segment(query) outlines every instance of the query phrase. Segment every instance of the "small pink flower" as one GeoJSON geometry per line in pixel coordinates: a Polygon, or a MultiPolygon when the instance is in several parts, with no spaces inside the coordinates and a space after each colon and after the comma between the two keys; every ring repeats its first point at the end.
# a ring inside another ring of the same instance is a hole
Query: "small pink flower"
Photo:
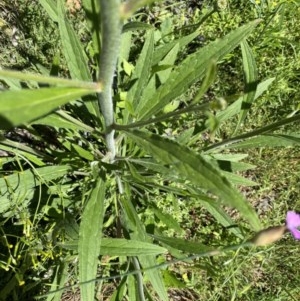
{"type": "Polygon", "coordinates": [[[300,214],[297,213],[293,211],[289,211],[287,212],[286,221],[286,225],[287,229],[291,232],[295,239],[300,240],[300,230],[297,228],[300,227],[300,214]]]}

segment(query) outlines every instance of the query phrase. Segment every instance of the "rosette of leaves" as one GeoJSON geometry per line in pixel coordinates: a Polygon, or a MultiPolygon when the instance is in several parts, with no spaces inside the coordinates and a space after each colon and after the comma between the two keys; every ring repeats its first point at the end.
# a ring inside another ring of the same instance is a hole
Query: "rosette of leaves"
{"type": "Polygon", "coordinates": [[[155,267],[167,252],[175,257],[204,252],[212,248],[200,242],[188,242],[183,239],[185,231],[177,207],[201,206],[238,241],[245,238],[240,228],[231,226],[235,223],[224,209],[224,205],[238,210],[242,218],[256,231],[261,226],[253,209],[240,193],[236,186],[257,184],[235,173],[254,167],[241,161],[247,154],[225,152],[233,147],[245,148],[262,145],[284,145],[298,143],[297,135],[273,135],[268,132],[296,120],[295,116],[246,134],[222,139],[219,135],[219,125],[234,116],[238,117],[237,130],[245,118],[252,104],[268,87],[273,79],[259,83],[251,49],[246,40],[259,21],[253,21],[234,30],[222,38],[183,56],[182,50],[200,34],[197,29],[183,36],[173,36],[170,27],[165,31],[169,37],[165,40],[161,28],[128,19],[146,1],[99,1],[82,1],[93,49],[87,54],[65,11],[63,1],[43,0],[41,4],[57,27],[61,38],[61,47],[71,79],[59,78],[57,60],[45,74],[29,74],[5,70],[0,71],[1,78],[7,87],[0,97],[1,148],[6,156],[2,158],[2,176],[0,180],[2,229],[6,239],[2,243],[1,268],[11,273],[4,281],[0,295],[6,297],[14,294],[22,298],[30,291],[33,283],[52,284],[48,290],[34,289],[37,295],[47,294],[47,300],[59,300],[64,286],[72,284],[77,271],[82,300],[94,300],[96,286],[99,291],[105,279],[118,278],[112,299],[127,295],[130,300],[158,297],[168,301],[167,286],[179,285],[174,275],[155,267]],[[217,64],[236,47],[241,47],[245,78],[245,93],[224,110],[222,100],[205,100],[205,94],[213,82],[217,64]],[[28,270],[36,274],[39,279],[27,277],[28,270]],[[169,235],[175,231],[179,234],[177,239],[169,235]],[[51,265],[51,273],[45,273],[51,265]],[[121,278],[113,275],[126,275],[121,278]]]}

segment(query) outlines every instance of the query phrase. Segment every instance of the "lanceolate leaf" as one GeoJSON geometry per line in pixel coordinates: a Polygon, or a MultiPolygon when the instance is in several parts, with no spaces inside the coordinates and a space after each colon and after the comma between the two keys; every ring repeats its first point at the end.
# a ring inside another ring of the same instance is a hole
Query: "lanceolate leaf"
{"type": "Polygon", "coordinates": [[[136,107],[139,102],[140,97],[147,82],[151,71],[151,64],[153,52],[154,44],[154,33],[152,29],[147,34],[143,49],[138,60],[137,61],[134,72],[132,77],[133,81],[136,81],[128,92],[127,96],[129,101],[136,107]]]}
{"type": "Polygon", "coordinates": [[[42,184],[58,178],[63,177],[67,173],[70,168],[69,166],[47,166],[39,168],[27,170],[22,172],[17,172],[11,175],[2,177],[0,180],[0,196],[1,200],[0,205],[0,214],[6,211],[12,206],[14,206],[17,201],[23,198],[30,200],[34,188],[42,184]]]}
{"type": "Polygon", "coordinates": [[[65,87],[57,87],[53,88],[45,88],[34,90],[7,91],[0,94],[0,129],[8,129],[18,125],[26,123],[49,113],[58,107],[87,94],[92,93],[89,89],[65,87]]]}
{"type": "Polygon", "coordinates": [[[91,76],[88,67],[88,60],[79,39],[74,30],[66,18],[64,10],[64,3],[62,0],[58,0],[57,4],[58,18],[59,27],[62,44],[63,48],[63,52],[66,59],[69,70],[73,79],[84,80],[91,81],[91,76]]]}
{"type": "Polygon", "coordinates": [[[195,254],[209,251],[213,249],[214,248],[210,247],[198,242],[190,241],[184,239],[178,238],[161,236],[157,235],[150,235],[150,236],[164,244],[165,244],[182,251],[191,253],[195,253],[195,254]]]}
{"type": "Polygon", "coordinates": [[[165,69],[156,73],[155,74],[148,83],[148,84],[143,91],[143,93],[141,99],[136,105],[135,107],[136,107],[135,111],[137,115],[139,114],[139,110],[144,107],[145,103],[146,100],[153,94],[155,90],[156,82],[159,79],[160,84],[164,84],[169,77],[170,75],[179,50],[179,45],[175,44],[173,48],[170,51],[164,58],[158,66],[158,69],[161,65],[165,69]],[[158,79],[156,77],[157,75],[158,79]]]}
{"type": "Polygon", "coordinates": [[[255,99],[255,97],[258,81],[258,74],[255,60],[251,49],[246,40],[243,40],[241,44],[243,63],[245,78],[245,84],[243,100],[240,114],[238,124],[235,130],[238,130],[238,128],[244,120],[248,111],[249,111],[252,103],[255,99]]]}
{"type": "Polygon", "coordinates": [[[128,135],[152,155],[161,163],[169,165],[169,168],[184,178],[190,181],[194,184],[208,191],[212,192],[222,200],[226,204],[239,210],[244,217],[248,220],[255,230],[260,229],[260,223],[253,209],[234,187],[232,187],[227,179],[221,175],[220,171],[214,167],[199,155],[194,153],[190,149],[167,139],[161,137],[157,135],[135,130],[134,131],[127,132],[128,135]]]}
{"type": "Polygon", "coordinates": [[[86,14],[87,24],[89,28],[89,32],[92,33],[93,44],[93,48],[95,52],[95,56],[99,56],[100,51],[101,47],[100,30],[101,25],[100,14],[100,3],[99,1],[87,0],[82,0],[81,2],[85,11],[86,14]]]}
{"type": "Polygon", "coordinates": [[[48,14],[53,21],[56,22],[58,21],[57,11],[56,2],[53,0],[39,0],[40,5],[41,4],[48,14]]]}
{"type": "Polygon", "coordinates": [[[159,87],[154,95],[145,101],[145,105],[139,112],[139,116],[142,120],[148,118],[159,111],[171,101],[185,92],[194,83],[202,78],[209,64],[213,61],[217,61],[219,60],[237,46],[246,36],[250,34],[253,29],[257,25],[258,21],[254,21],[233,31],[223,38],[223,39],[213,42],[197,51],[197,52],[188,56],[173,72],[165,84],[159,87]]]}
{"type": "MultiPolygon", "coordinates": [[[[241,96],[233,103],[228,106],[225,110],[221,111],[218,112],[216,116],[220,122],[224,121],[239,113],[240,113],[243,100],[243,96],[241,96]]],[[[262,95],[269,87],[275,79],[276,78],[272,78],[268,79],[259,84],[258,83],[257,89],[255,95],[255,99],[256,99],[262,95]]]]}
{"type": "Polygon", "coordinates": [[[246,140],[240,142],[234,143],[233,144],[228,146],[229,148],[244,149],[254,148],[267,147],[281,147],[296,146],[300,144],[300,135],[298,134],[266,134],[250,138],[246,140]]]}
{"type": "MultiPolygon", "coordinates": [[[[79,256],[79,278],[81,283],[95,278],[97,274],[98,261],[98,257],[100,253],[100,249],[102,236],[103,221],[105,208],[104,204],[105,188],[105,184],[101,177],[99,177],[91,194],[88,200],[81,219],[79,234],[78,250],[79,256]]],[[[80,286],[81,292],[81,300],[94,300],[95,294],[95,282],[90,282],[80,286]]]]}
{"type": "Polygon", "coordinates": [[[199,36],[200,32],[197,28],[197,30],[191,34],[187,36],[182,37],[171,42],[156,49],[155,49],[153,57],[152,65],[156,65],[174,48],[176,44],[178,44],[180,48],[185,46],[198,36],[199,36]]]}
{"type": "MultiPolygon", "coordinates": [[[[118,238],[101,238],[101,245],[99,251],[99,255],[120,256],[129,256],[152,255],[156,255],[161,254],[167,252],[167,249],[161,247],[157,245],[151,243],[134,240],[130,240],[118,238]]],[[[78,241],[72,241],[60,244],[59,245],[67,249],[74,250],[78,249],[78,241]]]]}
{"type": "Polygon", "coordinates": [[[71,116],[67,114],[67,112],[60,110],[53,113],[34,121],[33,123],[36,124],[42,124],[60,128],[66,128],[75,130],[79,131],[80,130],[88,132],[93,132],[94,129],[71,116]]]}
{"type": "MultiPolygon", "coordinates": [[[[144,242],[150,242],[151,240],[147,235],[146,230],[145,232],[144,226],[139,217],[129,197],[131,195],[128,193],[127,197],[120,198],[121,203],[126,217],[126,224],[128,228],[132,231],[130,235],[132,239],[137,240],[144,242]]],[[[146,271],[146,275],[151,283],[154,289],[159,296],[161,300],[166,301],[168,300],[166,289],[160,272],[157,268],[153,270],[146,271]]],[[[146,268],[157,265],[156,259],[154,255],[143,255],[138,257],[139,261],[143,268],[146,268]]]]}

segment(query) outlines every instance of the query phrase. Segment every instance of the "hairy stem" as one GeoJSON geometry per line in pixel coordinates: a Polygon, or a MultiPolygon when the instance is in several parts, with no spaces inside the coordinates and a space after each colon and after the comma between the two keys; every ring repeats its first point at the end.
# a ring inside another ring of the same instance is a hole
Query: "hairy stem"
{"type": "Polygon", "coordinates": [[[102,47],[100,55],[99,74],[99,81],[103,87],[102,93],[98,93],[98,99],[101,110],[104,117],[107,147],[110,154],[111,161],[114,160],[116,153],[116,148],[114,138],[114,130],[110,127],[114,122],[114,112],[112,94],[112,87],[116,65],[118,56],[121,37],[120,3],[120,0],[100,0],[101,10],[101,23],[102,47]]]}

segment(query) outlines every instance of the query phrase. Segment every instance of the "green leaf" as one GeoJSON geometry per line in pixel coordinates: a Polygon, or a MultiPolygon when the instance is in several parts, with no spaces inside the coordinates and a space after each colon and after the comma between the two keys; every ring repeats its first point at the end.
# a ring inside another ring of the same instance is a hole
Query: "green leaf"
{"type": "Polygon", "coordinates": [[[58,17],[58,21],[63,53],[66,59],[67,64],[72,78],[74,79],[91,81],[92,79],[88,67],[88,59],[84,51],[79,39],[74,30],[68,21],[65,15],[64,6],[64,1],[58,0],[57,5],[58,17]]]}
{"type": "Polygon", "coordinates": [[[39,0],[39,2],[43,7],[46,11],[51,19],[55,22],[59,21],[58,20],[58,17],[56,4],[55,1],[51,0],[39,0]]]}
{"type": "Polygon", "coordinates": [[[198,253],[206,252],[212,250],[212,248],[201,243],[196,242],[192,242],[184,239],[178,238],[161,236],[157,235],[150,235],[150,236],[164,244],[167,245],[171,246],[171,247],[185,252],[197,254],[198,253]]]}
{"type": "MultiPolygon", "coordinates": [[[[95,278],[97,274],[98,261],[98,257],[100,253],[100,249],[102,236],[103,222],[105,210],[104,202],[105,198],[105,184],[102,178],[99,177],[91,193],[83,212],[80,225],[78,246],[79,262],[79,281],[84,282],[95,278]]],[[[94,300],[95,296],[95,282],[90,282],[80,286],[81,296],[82,300],[94,300]]]]}
{"type": "MultiPolygon", "coordinates": [[[[120,256],[128,256],[151,255],[156,255],[166,253],[168,250],[157,245],[151,243],[134,240],[123,239],[115,238],[101,238],[101,245],[99,251],[99,255],[120,256]]],[[[76,250],[78,247],[78,240],[71,240],[73,241],[68,241],[64,243],[58,244],[67,249],[72,250],[76,250]]]]}
{"type": "Polygon", "coordinates": [[[171,42],[155,49],[153,57],[152,64],[153,66],[158,64],[178,43],[180,49],[181,48],[182,48],[188,44],[200,34],[200,30],[198,28],[196,31],[189,35],[182,37],[171,42]]]}
{"type": "Polygon", "coordinates": [[[228,214],[224,211],[222,207],[220,207],[218,203],[213,199],[208,197],[203,196],[199,198],[197,198],[201,204],[216,220],[216,221],[220,223],[223,227],[228,228],[228,231],[232,233],[238,237],[243,239],[244,237],[240,229],[236,226],[235,227],[235,223],[228,214]]]}
{"type": "Polygon", "coordinates": [[[300,144],[300,135],[298,134],[270,134],[268,135],[266,134],[250,138],[248,139],[231,145],[230,148],[245,149],[253,148],[270,147],[270,148],[277,147],[284,147],[295,146],[300,144]]]}
{"type": "Polygon", "coordinates": [[[211,61],[217,61],[232,50],[248,35],[249,35],[254,28],[258,23],[258,21],[254,21],[233,31],[222,39],[213,42],[190,55],[174,70],[166,83],[160,86],[154,94],[148,99],[142,101],[146,104],[140,109],[139,114],[140,119],[146,119],[155,114],[171,101],[178,97],[188,90],[189,87],[198,80],[200,80],[204,74],[211,61]]]}
{"type": "MultiPolygon", "coordinates": [[[[69,276],[68,269],[69,268],[67,263],[60,263],[60,264],[56,269],[55,275],[50,287],[49,291],[53,291],[57,289],[58,288],[62,288],[65,286],[68,279],[68,274],[69,276]]],[[[62,296],[63,290],[59,290],[61,291],[57,291],[54,295],[50,294],[48,296],[46,300],[47,301],[60,301],[62,296]]]]}
{"type": "Polygon", "coordinates": [[[33,169],[29,169],[25,171],[21,172],[17,172],[11,175],[0,178],[0,194],[1,198],[0,207],[0,213],[7,211],[11,206],[15,206],[15,202],[17,203],[20,198],[26,199],[24,198],[30,199],[34,188],[42,184],[61,177],[65,175],[69,171],[70,167],[68,166],[47,166],[39,168],[33,169]]]}
{"type": "Polygon", "coordinates": [[[78,98],[79,98],[92,92],[88,89],[76,88],[55,87],[53,88],[46,88],[34,90],[8,91],[2,92],[0,98],[0,119],[1,129],[9,129],[15,126],[29,122],[52,111],[58,107],[78,98]]]}
{"type": "Polygon", "coordinates": [[[154,37],[153,30],[148,32],[148,33],[141,53],[137,61],[132,77],[132,81],[136,81],[135,82],[128,92],[127,95],[127,100],[132,103],[134,108],[136,107],[140,100],[140,97],[146,84],[148,81],[151,71],[151,62],[153,53],[154,43],[154,37]]]}
{"type": "MultiPolygon", "coordinates": [[[[211,145],[204,149],[207,153],[207,151],[211,151],[213,149],[224,147],[226,144],[226,148],[235,148],[231,144],[235,143],[240,142],[243,140],[268,133],[276,130],[280,127],[290,124],[294,122],[298,122],[300,119],[300,115],[294,115],[291,117],[285,118],[271,124],[254,130],[250,132],[233,137],[222,141],[211,145]]],[[[295,137],[291,139],[295,141],[295,137]]]]}
{"type": "Polygon", "coordinates": [[[51,160],[51,156],[49,156],[46,154],[42,152],[32,148],[26,145],[7,139],[4,138],[0,136],[0,140],[1,150],[4,150],[12,153],[16,155],[17,156],[23,156],[30,161],[38,166],[44,166],[45,164],[44,160],[51,160]],[[43,160],[39,159],[41,158],[45,159],[43,160]]]}
{"type": "MultiPolygon", "coordinates": [[[[140,220],[136,211],[130,199],[129,200],[130,195],[129,191],[127,197],[124,196],[119,199],[121,203],[125,214],[124,216],[125,222],[127,226],[131,233],[130,235],[133,240],[138,240],[144,242],[149,242],[150,240],[144,228],[144,226],[140,220]]],[[[155,269],[156,270],[150,270],[145,272],[145,273],[152,285],[155,290],[159,296],[163,301],[167,301],[168,299],[167,293],[163,281],[162,276],[159,270],[155,269]]],[[[151,267],[157,265],[156,257],[152,255],[145,255],[141,256],[137,256],[143,268],[151,267]]]]}
{"type": "Polygon", "coordinates": [[[196,154],[186,147],[180,145],[173,141],[161,137],[157,135],[135,130],[129,131],[126,133],[143,148],[160,162],[169,165],[169,168],[175,172],[181,177],[190,181],[195,185],[213,193],[221,199],[225,204],[237,209],[249,222],[255,230],[260,230],[260,223],[258,218],[253,209],[250,205],[235,188],[231,186],[228,180],[223,176],[221,174],[219,170],[215,168],[202,157],[200,155],[196,154]]]}
{"type": "MultiPolygon", "coordinates": [[[[123,19],[127,19],[137,10],[141,7],[148,5],[149,5],[156,0],[129,0],[131,1],[124,2],[122,3],[121,10],[121,16],[123,19]]],[[[160,1],[162,0],[157,0],[160,1]]]]}
{"type": "Polygon", "coordinates": [[[62,78],[51,76],[47,76],[39,74],[27,73],[16,71],[0,69],[0,77],[12,84],[14,90],[20,90],[22,86],[15,81],[11,82],[6,79],[14,79],[24,81],[39,83],[43,83],[51,85],[55,85],[73,87],[83,88],[90,89],[95,92],[100,92],[100,88],[98,83],[76,80],[62,78]]]}
{"type": "Polygon", "coordinates": [[[259,185],[258,183],[243,177],[243,176],[238,175],[231,172],[221,171],[221,174],[225,176],[233,185],[251,186],[255,186],[259,185]]]}
{"type": "Polygon", "coordinates": [[[213,153],[209,155],[203,155],[204,158],[210,162],[216,167],[221,169],[222,170],[230,172],[245,171],[251,169],[253,169],[257,166],[247,163],[238,161],[248,156],[245,154],[229,154],[213,153]]]}
{"type": "Polygon", "coordinates": [[[129,22],[124,25],[123,24],[122,33],[125,33],[129,31],[146,30],[150,30],[155,28],[151,25],[143,22],[138,22],[132,21],[134,22],[129,22]]]}
{"type": "Polygon", "coordinates": [[[88,150],[86,150],[80,146],[75,144],[72,144],[72,147],[80,157],[84,159],[89,161],[93,161],[94,159],[94,155],[88,150]]]}
{"type": "Polygon", "coordinates": [[[242,56],[243,60],[243,64],[245,79],[245,84],[244,93],[243,97],[241,110],[236,130],[237,131],[239,127],[244,120],[248,111],[250,110],[252,104],[255,99],[256,92],[258,80],[258,73],[255,59],[253,53],[246,40],[243,40],[241,43],[242,56]]]}
{"type": "Polygon", "coordinates": [[[122,65],[122,64],[124,61],[129,65],[128,61],[129,59],[130,52],[132,39],[132,33],[130,32],[126,32],[128,33],[123,33],[121,37],[121,43],[119,56],[118,61],[118,70],[119,80],[121,83],[121,71],[123,70],[122,65]]]}
{"type": "Polygon", "coordinates": [[[174,64],[179,50],[179,44],[175,44],[174,46],[160,63],[157,67],[152,70],[153,73],[153,71],[157,71],[155,75],[154,74],[148,83],[143,92],[141,100],[137,103],[136,104],[136,111],[135,109],[136,115],[138,115],[140,108],[141,108],[145,105],[144,101],[146,100],[155,92],[156,88],[156,76],[158,76],[158,78],[161,84],[164,84],[169,77],[171,73],[174,64]]]}
{"type": "Polygon", "coordinates": [[[212,84],[215,79],[217,70],[217,68],[216,64],[213,60],[211,63],[207,68],[205,77],[196,95],[191,103],[192,105],[197,103],[201,100],[203,96],[207,91],[212,84]]]}
{"type": "Polygon", "coordinates": [[[78,131],[80,130],[88,132],[92,132],[95,130],[94,129],[71,116],[66,112],[62,110],[58,110],[58,111],[44,117],[38,119],[33,122],[33,124],[42,124],[59,128],[65,128],[74,130],[78,131]]]}
{"type": "Polygon", "coordinates": [[[162,222],[171,229],[174,229],[178,234],[182,234],[184,232],[181,228],[177,221],[174,219],[172,215],[162,212],[161,209],[151,207],[151,210],[161,221],[162,222]]]}
{"type": "MultiPolygon", "coordinates": [[[[235,102],[228,106],[225,110],[217,112],[217,117],[220,122],[227,120],[241,111],[241,108],[243,100],[243,96],[241,96],[235,102]]],[[[263,94],[269,87],[275,79],[276,78],[271,78],[266,80],[259,84],[258,84],[255,95],[255,100],[263,94]]]]}
{"type": "Polygon", "coordinates": [[[101,255],[120,256],[129,256],[152,255],[156,255],[168,252],[166,249],[151,243],[139,241],[123,239],[111,238],[103,238],[101,244],[101,255]]]}
{"type": "MultiPolygon", "coordinates": [[[[124,280],[122,280],[120,284],[115,288],[113,294],[110,296],[109,301],[117,301],[124,300],[125,296],[127,297],[126,294],[126,281],[124,280]]],[[[134,277],[133,275],[132,277],[134,277]]],[[[130,298],[129,300],[131,300],[130,298]]]]}
{"type": "Polygon", "coordinates": [[[180,281],[174,274],[172,271],[167,270],[163,270],[162,273],[165,285],[169,288],[179,288],[183,289],[188,287],[186,285],[185,283],[180,281]]]}
{"type": "Polygon", "coordinates": [[[173,67],[177,58],[177,57],[179,50],[179,44],[175,44],[173,48],[170,51],[158,65],[158,69],[161,66],[167,66],[168,68],[164,70],[157,72],[158,77],[161,84],[163,84],[166,82],[170,75],[173,67]]]}
{"type": "MultiPolygon", "coordinates": [[[[20,81],[17,79],[8,78],[4,76],[2,76],[0,75],[0,79],[4,81],[5,81],[6,84],[9,88],[9,90],[21,90],[22,88],[20,81]]],[[[0,74],[1,74],[2,69],[1,71],[0,69],[0,74]]]]}
{"type": "Polygon", "coordinates": [[[129,275],[127,278],[127,283],[128,299],[134,301],[138,301],[137,298],[137,283],[136,279],[133,275],[129,275]]]}
{"type": "MultiPolygon", "coordinates": [[[[150,280],[151,284],[157,293],[161,300],[166,301],[168,301],[168,297],[165,285],[164,284],[161,272],[157,269],[153,270],[149,270],[145,272],[146,276],[150,280]]],[[[157,262],[155,256],[150,255],[148,256],[139,256],[139,260],[143,268],[148,268],[157,265],[157,262]]]]}
{"type": "Polygon", "coordinates": [[[101,28],[100,11],[100,1],[86,0],[82,0],[81,2],[85,11],[85,14],[87,22],[88,28],[88,32],[92,34],[93,45],[92,46],[95,53],[96,54],[94,55],[99,57],[101,46],[101,38],[100,40],[101,33],[100,26],[101,28]]]}

